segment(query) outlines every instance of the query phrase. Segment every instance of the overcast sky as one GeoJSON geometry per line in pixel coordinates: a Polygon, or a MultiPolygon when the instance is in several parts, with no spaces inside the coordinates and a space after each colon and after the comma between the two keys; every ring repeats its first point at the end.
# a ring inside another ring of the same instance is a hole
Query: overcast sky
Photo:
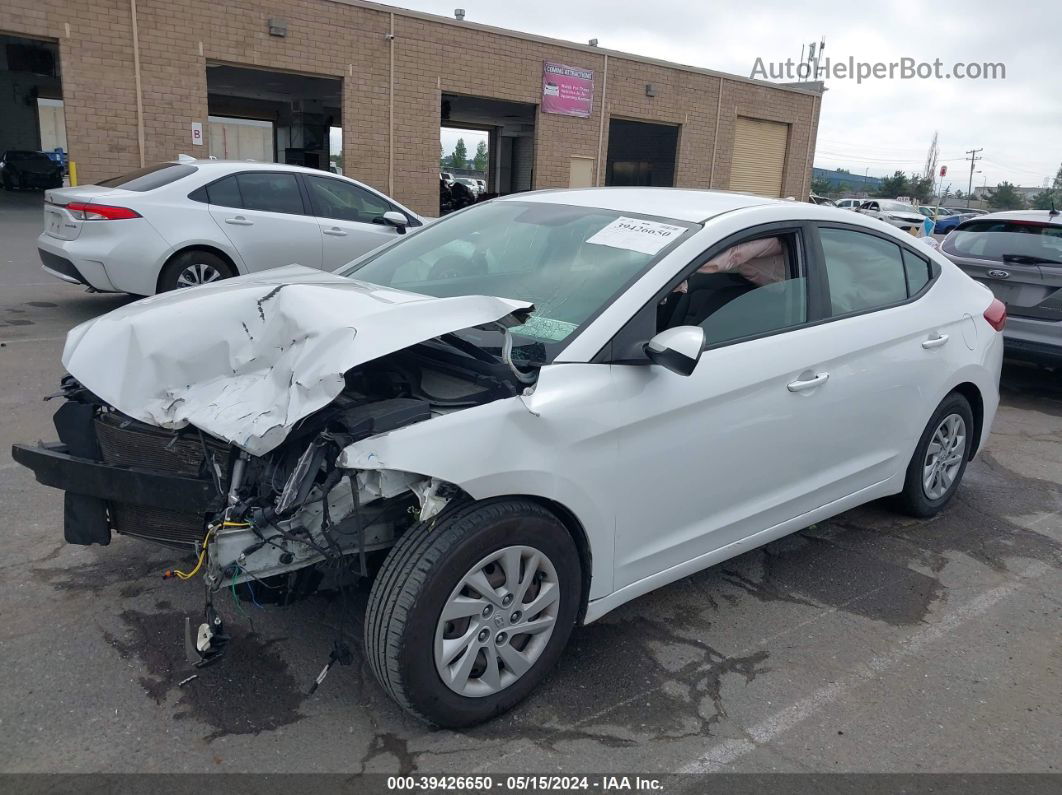
{"type": "Polygon", "coordinates": [[[939,58],[948,72],[955,62],[1003,62],[1007,72],[1004,80],[870,80],[859,85],[853,80],[827,79],[814,165],[879,176],[897,170],[921,171],[934,130],[940,134],[941,161],[950,167],[945,183],[966,191],[970,164],[963,161],[965,149],[984,148],[973,183],[993,185],[1004,179],[1023,186],[1037,186],[1054,175],[1062,161],[1062,49],[1058,42],[1060,14],[1058,2],[1018,0],[1010,2],[967,0],[961,3],[927,4],[896,0],[794,3],[789,1],[691,3],[687,0],[570,0],[563,4],[516,3],[493,0],[404,0],[393,4],[451,17],[454,7],[465,7],[467,20],[580,42],[596,37],[603,47],[749,76],[758,56],[768,61],[799,60],[802,46],[825,36],[826,54],[834,60],[891,61],[906,57],[929,62],[939,58]]]}

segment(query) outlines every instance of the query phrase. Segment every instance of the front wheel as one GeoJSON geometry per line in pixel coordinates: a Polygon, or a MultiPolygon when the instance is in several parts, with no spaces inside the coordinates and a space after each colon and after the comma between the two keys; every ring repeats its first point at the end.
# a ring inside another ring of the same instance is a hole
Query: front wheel
{"type": "Polygon", "coordinates": [[[936,515],[953,497],[963,477],[970,455],[975,428],[970,404],[962,394],[954,393],[948,395],[933,414],[920,439],[907,469],[904,489],[896,498],[898,509],[912,516],[926,518],[936,515]]]}
{"type": "Polygon", "coordinates": [[[478,724],[512,708],[542,681],[558,659],[574,627],[582,592],[580,556],[568,531],[556,516],[535,502],[514,499],[487,501],[466,506],[436,521],[419,524],[404,535],[389,554],[374,583],[365,620],[365,648],[374,673],[390,696],[402,707],[419,718],[440,727],[457,728],[478,724]]]}

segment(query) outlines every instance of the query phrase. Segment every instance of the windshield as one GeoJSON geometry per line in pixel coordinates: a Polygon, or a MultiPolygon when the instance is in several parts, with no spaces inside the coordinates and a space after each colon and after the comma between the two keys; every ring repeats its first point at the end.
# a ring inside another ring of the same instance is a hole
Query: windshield
{"type": "Polygon", "coordinates": [[[905,204],[901,202],[891,201],[884,201],[880,203],[881,210],[891,212],[898,212],[913,213],[915,208],[911,205],[905,204]]]}
{"type": "Polygon", "coordinates": [[[1002,260],[1004,255],[1011,255],[1058,261],[1062,259],[1062,225],[1052,225],[1039,223],[1008,220],[978,220],[967,221],[959,227],[944,241],[943,248],[947,253],[981,259],[1002,260]]]}
{"type": "MultiPolygon", "coordinates": [[[[676,221],[607,210],[537,202],[500,201],[483,204],[445,218],[372,255],[339,268],[336,273],[367,282],[438,297],[482,294],[532,302],[536,309],[525,324],[514,328],[514,357],[530,361],[550,361],[563,344],[696,225],[676,221]]],[[[500,347],[500,338],[490,340],[480,335],[474,341],[486,347],[500,347]]]]}

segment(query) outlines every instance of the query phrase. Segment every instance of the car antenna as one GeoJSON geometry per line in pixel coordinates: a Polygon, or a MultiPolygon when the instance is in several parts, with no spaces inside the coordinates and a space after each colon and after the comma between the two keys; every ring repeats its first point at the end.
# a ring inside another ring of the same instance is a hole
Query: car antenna
{"type": "Polygon", "coordinates": [[[1048,213],[1049,217],[1054,216],[1059,214],[1059,212],[1056,208],[1054,198],[1051,201],[1051,207],[1048,213]]]}

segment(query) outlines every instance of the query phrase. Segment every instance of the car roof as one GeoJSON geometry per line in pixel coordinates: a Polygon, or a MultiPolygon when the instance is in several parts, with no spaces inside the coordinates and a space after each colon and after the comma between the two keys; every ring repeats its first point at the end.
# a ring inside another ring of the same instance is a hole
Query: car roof
{"type": "Polygon", "coordinates": [[[166,162],[183,165],[193,165],[198,169],[219,170],[248,169],[278,171],[299,172],[317,175],[325,175],[340,176],[326,170],[301,166],[266,161],[226,159],[197,159],[185,157],[166,162]]]}
{"type": "Polygon", "coordinates": [[[1008,220],[1046,223],[1054,225],[1062,225],[1062,211],[1053,215],[1049,210],[1024,210],[1022,211],[1004,211],[977,215],[975,219],[979,221],[990,220],[1008,220]]]}
{"type": "Polygon", "coordinates": [[[596,188],[545,190],[515,194],[499,199],[499,201],[524,201],[561,204],[659,216],[687,222],[700,222],[729,211],[749,207],[783,203],[783,200],[732,192],[648,187],[604,187],[596,188]]]}

